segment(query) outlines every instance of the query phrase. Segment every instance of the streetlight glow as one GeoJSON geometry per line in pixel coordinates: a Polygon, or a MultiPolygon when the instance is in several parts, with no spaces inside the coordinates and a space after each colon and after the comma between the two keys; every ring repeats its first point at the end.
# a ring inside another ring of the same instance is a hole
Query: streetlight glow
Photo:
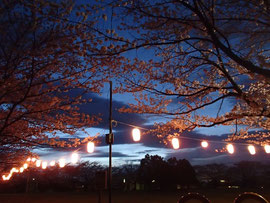
{"type": "Polygon", "coordinates": [[[93,153],[94,151],[95,146],[93,142],[88,142],[87,145],[87,152],[89,153],[93,153]]]}
{"type": "Polygon", "coordinates": [[[202,140],[201,145],[203,148],[207,148],[209,144],[208,143],[207,141],[203,141],[202,140]]]}
{"type": "Polygon", "coordinates": [[[226,148],[228,152],[228,153],[233,154],[234,152],[234,146],[232,144],[228,144],[226,147],[226,148]]]}
{"type": "Polygon", "coordinates": [[[132,136],[134,141],[136,142],[140,141],[141,135],[140,130],[138,128],[134,128],[132,131],[132,136]]]}
{"type": "Polygon", "coordinates": [[[249,145],[248,148],[248,150],[251,155],[255,155],[256,154],[256,150],[254,146],[253,145],[249,145]]]}
{"type": "Polygon", "coordinates": [[[73,152],[71,156],[71,161],[74,165],[75,164],[78,162],[79,158],[79,156],[77,152],[73,152]]]}
{"type": "Polygon", "coordinates": [[[173,138],[171,142],[172,142],[172,145],[174,149],[179,149],[180,145],[179,140],[178,138],[173,138]]]}

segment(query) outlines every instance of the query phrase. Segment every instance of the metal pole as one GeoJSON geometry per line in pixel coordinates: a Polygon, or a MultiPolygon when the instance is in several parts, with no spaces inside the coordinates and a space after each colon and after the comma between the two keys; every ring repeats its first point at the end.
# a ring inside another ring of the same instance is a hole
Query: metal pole
{"type": "Polygon", "coordinates": [[[108,181],[109,197],[109,203],[113,202],[112,201],[112,190],[111,192],[112,186],[111,188],[112,184],[112,144],[113,140],[112,127],[112,81],[110,81],[110,106],[109,123],[109,134],[110,138],[109,141],[110,139],[109,146],[109,166],[108,179],[109,177],[108,181]]]}

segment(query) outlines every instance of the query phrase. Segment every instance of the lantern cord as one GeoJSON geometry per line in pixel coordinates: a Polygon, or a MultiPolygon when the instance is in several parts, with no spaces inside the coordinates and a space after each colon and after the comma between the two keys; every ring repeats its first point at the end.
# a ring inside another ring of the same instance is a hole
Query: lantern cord
{"type": "Polygon", "coordinates": [[[138,126],[130,124],[124,122],[113,120],[113,122],[121,124],[135,128],[146,130],[151,130],[149,129],[138,126]]]}

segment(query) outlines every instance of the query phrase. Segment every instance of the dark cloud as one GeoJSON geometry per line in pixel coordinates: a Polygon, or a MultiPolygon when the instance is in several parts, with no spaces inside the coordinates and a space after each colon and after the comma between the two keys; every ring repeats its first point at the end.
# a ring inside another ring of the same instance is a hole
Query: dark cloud
{"type": "MultiPolygon", "coordinates": [[[[92,93],[88,93],[82,96],[86,99],[92,98],[92,102],[86,103],[87,104],[82,104],[79,106],[80,110],[80,112],[91,115],[98,115],[102,118],[102,122],[96,127],[108,129],[109,125],[109,98],[107,99],[92,93]]],[[[113,100],[112,109],[112,114],[113,120],[123,122],[134,125],[142,126],[146,121],[140,114],[128,113],[121,113],[120,114],[119,109],[123,107],[129,107],[123,102],[121,102],[113,100]]],[[[124,125],[117,124],[117,130],[125,129],[124,125]]]]}
{"type": "MultiPolygon", "coordinates": [[[[103,152],[99,151],[101,152],[97,152],[90,154],[88,154],[84,155],[84,158],[89,157],[89,158],[91,157],[94,158],[92,157],[100,158],[104,158],[102,157],[107,158],[109,157],[109,153],[107,152],[103,152]]],[[[112,157],[116,158],[119,157],[136,157],[134,156],[118,152],[112,152],[112,157]]]]}
{"type": "Polygon", "coordinates": [[[136,153],[139,154],[147,154],[158,151],[156,150],[144,150],[136,153]]]}

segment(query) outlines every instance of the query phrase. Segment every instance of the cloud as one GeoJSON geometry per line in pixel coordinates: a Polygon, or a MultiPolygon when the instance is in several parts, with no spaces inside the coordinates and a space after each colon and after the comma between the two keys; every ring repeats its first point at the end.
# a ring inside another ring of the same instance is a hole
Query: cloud
{"type": "MultiPolygon", "coordinates": [[[[102,157],[108,158],[109,156],[109,152],[103,152],[99,151],[101,152],[97,152],[90,154],[84,154],[83,156],[84,158],[89,157],[93,157],[104,158],[102,157]]],[[[117,157],[135,157],[137,156],[122,153],[120,152],[112,152],[112,157],[116,158],[117,157]]]]}
{"type": "MultiPolygon", "coordinates": [[[[93,93],[88,93],[83,95],[84,100],[85,99],[89,99],[90,97],[93,101],[85,104],[82,104],[79,106],[80,110],[80,112],[91,115],[98,115],[102,118],[102,122],[96,127],[108,129],[109,125],[109,99],[106,99],[93,93]]],[[[141,126],[147,121],[142,115],[133,113],[121,113],[120,114],[119,109],[123,107],[129,107],[123,102],[121,102],[113,100],[112,109],[112,114],[113,120],[120,121],[130,124],[135,125],[141,126]]],[[[125,128],[125,126],[120,124],[116,126],[119,131],[120,130],[125,128]]]]}

